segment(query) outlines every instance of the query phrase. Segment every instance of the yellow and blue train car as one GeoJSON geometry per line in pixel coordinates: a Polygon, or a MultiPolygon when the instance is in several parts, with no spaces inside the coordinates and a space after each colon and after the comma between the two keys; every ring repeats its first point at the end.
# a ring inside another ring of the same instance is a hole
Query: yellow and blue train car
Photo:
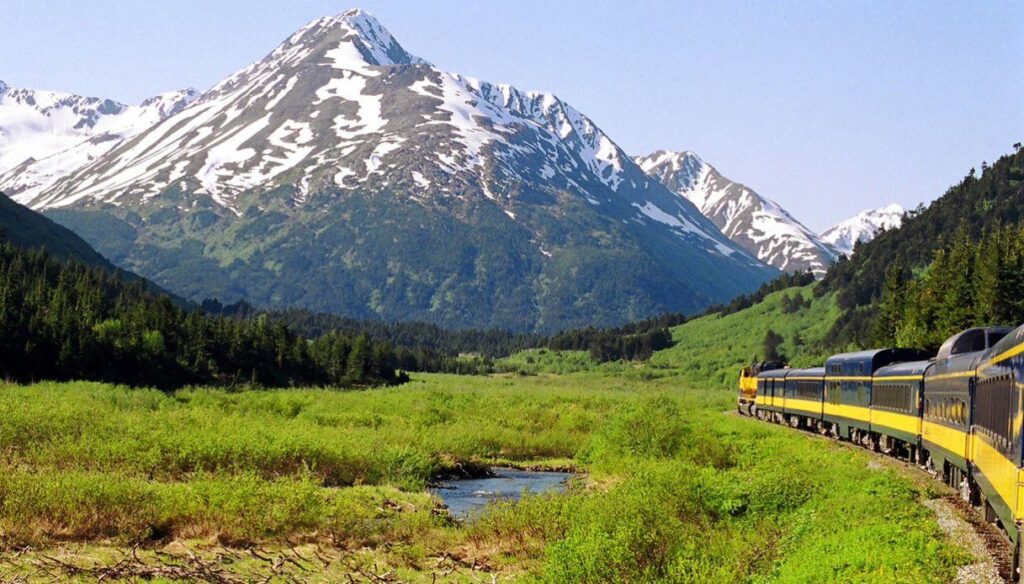
{"type": "Polygon", "coordinates": [[[740,369],[740,390],[737,402],[737,408],[740,413],[746,415],[754,415],[757,405],[757,400],[758,376],[761,372],[776,369],[781,369],[787,366],[783,363],[778,361],[770,361],[766,362],[755,362],[740,369]]]}
{"type": "Polygon", "coordinates": [[[1019,564],[1020,534],[1021,523],[1024,518],[1024,464],[1022,458],[1024,435],[1022,431],[1024,378],[1024,325],[1005,336],[986,351],[978,364],[973,396],[973,412],[968,451],[972,478],[979,488],[987,519],[992,520],[998,519],[1015,543],[1015,566],[1019,564]]]}
{"type": "Polygon", "coordinates": [[[972,398],[976,382],[977,368],[988,349],[1009,332],[1008,327],[986,327],[968,329],[949,338],[940,348],[932,366],[925,374],[925,399],[922,423],[922,446],[930,453],[929,465],[941,473],[951,486],[960,487],[968,483],[969,463],[969,447],[972,419],[972,398]]]}
{"type": "Polygon", "coordinates": [[[1021,535],[1024,524],[1024,325],[1016,329],[995,326],[969,329],[949,338],[931,360],[924,351],[913,349],[879,349],[836,355],[828,359],[824,368],[768,370],[757,375],[756,411],[759,418],[832,433],[837,438],[849,439],[923,464],[941,473],[947,483],[960,489],[965,499],[976,505],[981,504],[989,521],[999,521],[1014,543],[1014,576],[1017,580],[1024,539],[1021,535]]]}
{"type": "Polygon", "coordinates": [[[920,461],[921,445],[921,416],[923,407],[924,381],[925,374],[932,365],[932,361],[914,361],[898,363],[880,368],[873,375],[871,396],[870,429],[876,444],[883,452],[916,461],[920,461]]]}
{"type": "Polygon", "coordinates": [[[874,372],[893,363],[924,360],[929,356],[926,352],[916,349],[884,348],[836,355],[829,358],[825,365],[823,408],[823,422],[828,425],[835,436],[844,439],[863,441],[870,437],[872,382],[874,372]]]}
{"type": "Polygon", "coordinates": [[[759,373],[757,379],[756,416],[760,419],[764,419],[781,422],[783,418],[785,403],[785,396],[784,391],[786,374],[791,370],[785,368],[765,371],[759,373]]]}
{"type": "Polygon", "coordinates": [[[804,369],[790,369],[784,380],[784,394],[785,398],[783,412],[785,418],[793,427],[804,427],[810,429],[818,429],[822,418],[823,398],[825,371],[824,367],[804,369]]]}

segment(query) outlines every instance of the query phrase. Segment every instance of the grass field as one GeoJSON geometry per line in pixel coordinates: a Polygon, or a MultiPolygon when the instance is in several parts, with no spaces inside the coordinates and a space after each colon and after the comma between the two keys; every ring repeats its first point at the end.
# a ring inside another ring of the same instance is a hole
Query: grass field
{"type": "Polygon", "coordinates": [[[945,582],[969,558],[946,542],[931,512],[919,503],[942,487],[916,483],[897,471],[871,468],[872,455],[731,414],[732,392],[690,389],[692,374],[675,375],[663,366],[653,377],[634,367],[615,373],[600,370],[562,375],[467,377],[424,375],[399,388],[352,392],[321,390],[245,391],[191,389],[172,394],[85,383],[0,387],[0,579],[58,574],[89,580],[134,556],[158,578],[174,578],[174,565],[222,571],[229,577],[285,576],[324,581],[399,578],[404,581],[501,581],[598,582],[645,581],[706,582],[945,582]],[[565,494],[528,497],[517,503],[496,504],[463,525],[450,519],[425,490],[431,475],[461,466],[470,468],[494,462],[576,468],[581,474],[565,494]]]}

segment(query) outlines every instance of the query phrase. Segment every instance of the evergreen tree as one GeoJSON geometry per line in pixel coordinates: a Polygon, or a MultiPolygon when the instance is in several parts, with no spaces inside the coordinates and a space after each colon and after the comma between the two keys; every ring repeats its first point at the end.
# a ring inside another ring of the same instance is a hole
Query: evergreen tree
{"type": "MultiPolygon", "coordinates": [[[[7,244],[0,246],[0,367],[0,376],[21,381],[48,379],[86,379],[169,388],[189,384],[226,384],[249,383],[278,386],[306,384],[345,385],[349,371],[349,340],[344,335],[332,334],[326,342],[310,342],[266,316],[247,319],[231,319],[177,307],[168,297],[149,292],[142,281],[124,281],[119,274],[74,263],[57,263],[44,252],[28,252],[7,244]]],[[[396,362],[392,348],[384,342],[373,346],[372,363],[359,367],[359,384],[397,383],[405,379],[394,370],[396,362]]],[[[364,335],[362,347],[370,347],[371,340],[364,335]]]]}
{"type": "Polygon", "coordinates": [[[887,267],[885,283],[879,307],[879,312],[874,324],[873,336],[873,343],[878,346],[886,346],[896,344],[897,335],[904,316],[904,303],[906,299],[906,291],[903,280],[903,269],[897,262],[887,267]]]}
{"type": "Polygon", "coordinates": [[[370,340],[367,334],[364,333],[357,338],[348,358],[347,377],[353,383],[363,383],[367,377],[370,369],[371,359],[371,351],[370,340]]]}

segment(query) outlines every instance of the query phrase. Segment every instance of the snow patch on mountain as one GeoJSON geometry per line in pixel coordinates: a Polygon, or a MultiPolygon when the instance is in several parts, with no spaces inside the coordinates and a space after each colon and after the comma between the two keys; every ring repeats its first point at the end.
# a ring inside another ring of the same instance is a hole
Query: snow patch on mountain
{"type": "Polygon", "coordinates": [[[895,203],[883,207],[864,211],[851,218],[837,224],[822,233],[821,238],[841,252],[846,255],[851,255],[857,242],[866,243],[871,240],[879,233],[884,230],[898,228],[901,224],[905,211],[901,205],[895,203]]]}

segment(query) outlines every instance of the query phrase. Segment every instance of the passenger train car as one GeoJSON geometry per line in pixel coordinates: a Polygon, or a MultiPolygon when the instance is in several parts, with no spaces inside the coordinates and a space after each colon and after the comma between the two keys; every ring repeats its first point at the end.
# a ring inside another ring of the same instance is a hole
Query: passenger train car
{"type": "Polygon", "coordinates": [[[960,490],[964,498],[983,509],[986,520],[1000,523],[1014,545],[1014,578],[1018,578],[1024,518],[1024,325],[1014,330],[1008,327],[971,328],[947,339],[934,358],[919,350],[886,348],[836,355],[827,360],[824,367],[805,369],[773,368],[756,373],[756,384],[751,383],[748,370],[745,389],[741,389],[740,413],[829,435],[920,464],[960,490]]]}
{"type": "Polygon", "coordinates": [[[742,413],[748,415],[754,415],[754,408],[756,401],[758,376],[761,372],[776,369],[780,369],[785,367],[784,363],[776,361],[768,361],[766,362],[755,362],[745,367],[740,370],[740,395],[738,401],[738,410],[742,413]]]}

